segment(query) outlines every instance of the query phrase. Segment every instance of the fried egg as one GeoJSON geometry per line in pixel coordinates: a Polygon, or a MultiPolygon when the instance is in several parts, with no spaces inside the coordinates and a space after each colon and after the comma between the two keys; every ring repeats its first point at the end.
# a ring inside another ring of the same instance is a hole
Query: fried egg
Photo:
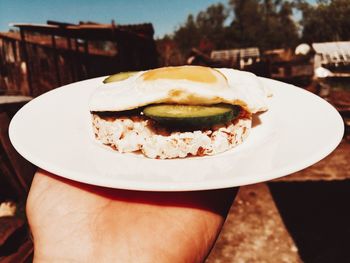
{"type": "Polygon", "coordinates": [[[89,106],[91,111],[95,112],[106,111],[123,111],[137,108],[152,104],[164,103],[192,105],[208,105],[220,103],[224,103],[241,106],[250,113],[254,113],[267,110],[267,101],[266,99],[269,94],[256,75],[251,73],[227,68],[220,68],[216,69],[200,66],[180,66],[178,67],[167,67],[139,72],[125,80],[101,85],[92,95],[89,106]]]}

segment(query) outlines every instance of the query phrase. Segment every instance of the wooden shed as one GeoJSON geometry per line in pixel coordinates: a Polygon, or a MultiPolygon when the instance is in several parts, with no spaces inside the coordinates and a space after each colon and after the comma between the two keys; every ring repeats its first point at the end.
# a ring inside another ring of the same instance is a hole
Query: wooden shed
{"type": "Polygon", "coordinates": [[[152,24],[125,25],[108,24],[86,23],[72,24],[49,21],[45,24],[12,24],[17,30],[12,32],[0,33],[0,92],[10,94],[37,96],[53,88],[76,81],[123,71],[149,69],[157,66],[157,54],[155,42],[153,38],[154,32],[152,24]]]}

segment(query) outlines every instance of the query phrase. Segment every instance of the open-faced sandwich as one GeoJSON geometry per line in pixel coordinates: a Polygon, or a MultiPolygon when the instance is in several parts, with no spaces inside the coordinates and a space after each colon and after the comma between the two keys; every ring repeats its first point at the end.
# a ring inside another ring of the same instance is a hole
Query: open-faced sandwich
{"type": "Polygon", "coordinates": [[[120,74],[107,78],[101,86],[97,88],[90,100],[90,111],[92,115],[93,129],[97,140],[121,153],[140,152],[150,158],[181,158],[191,156],[197,156],[212,155],[223,152],[241,143],[248,136],[252,122],[252,114],[267,110],[266,99],[268,95],[258,78],[254,74],[225,68],[217,69],[199,66],[182,66],[178,67],[166,67],[146,71],[120,74]]]}

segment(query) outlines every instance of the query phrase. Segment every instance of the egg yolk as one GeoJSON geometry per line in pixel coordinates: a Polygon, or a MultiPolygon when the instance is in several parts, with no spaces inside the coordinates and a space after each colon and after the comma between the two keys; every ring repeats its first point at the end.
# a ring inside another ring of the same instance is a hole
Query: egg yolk
{"type": "Polygon", "coordinates": [[[186,80],[204,83],[213,83],[217,82],[217,76],[214,74],[213,69],[207,67],[199,66],[182,66],[178,67],[169,67],[161,68],[150,70],[143,74],[143,80],[150,81],[159,79],[186,80]]]}

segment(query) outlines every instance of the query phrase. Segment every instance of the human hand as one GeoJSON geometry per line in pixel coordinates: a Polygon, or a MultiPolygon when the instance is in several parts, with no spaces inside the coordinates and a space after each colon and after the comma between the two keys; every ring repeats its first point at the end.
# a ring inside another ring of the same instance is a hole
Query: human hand
{"type": "Polygon", "coordinates": [[[27,215],[34,241],[34,262],[202,262],[210,251],[220,231],[233,200],[237,192],[236,188],[207,191],[185,192],[151,192],[133,191],[98,187],[72,181],[56,176],[45,171],[38,171],[33,180],[27,202],[27,215]]]}

